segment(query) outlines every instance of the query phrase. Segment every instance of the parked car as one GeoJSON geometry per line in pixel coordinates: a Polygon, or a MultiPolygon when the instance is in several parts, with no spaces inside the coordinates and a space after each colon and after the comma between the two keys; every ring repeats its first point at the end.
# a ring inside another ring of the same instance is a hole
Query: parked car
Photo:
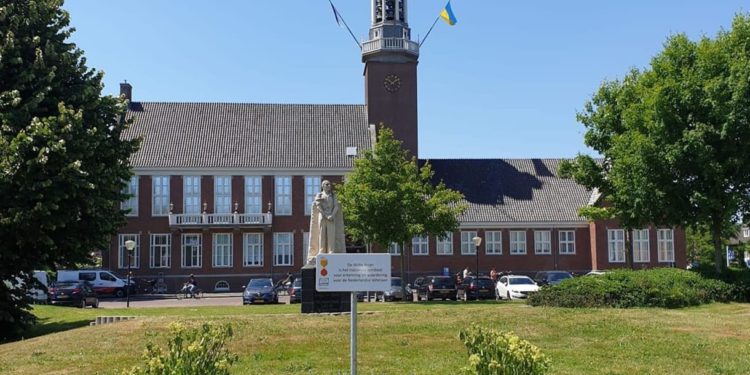
{"type": "Polygon", "coordinates": [[[466,299],[490,299],[495,297],[495,284],[491,278],[484,276],[470,276],[463,279],[461,286],[458,288],[463,288],[466,294],[466,299]]]}
{"type": "Polygon", "coordinates": [[[455,300],[457,299],[457,287],[454,279],[449,276],[427,276],[421,279],[418,284],[416,280],[415,282],[420,298],[430,301],[429,300],[440,298],[444,300],[448,299],[455,300]]]}
{"type": "Polygon", "coordinates": [[[290,303],[301,302],[302,290],[301,292],[302,286],[302,280],[301,278],[297,278],[292,284],[292,286],[290,287],[288,292],[290,297],[290,303]]]}
{"type": "Polygon", "coordinates": [[[534,277],[534,281],[540,286],[551,285],[555,285],[567,279],[573,278],[572,274],[566,271],[541,271],[536,273],[534,277]]]}
{"type": "Polygon", "coordinates": [[[607,271],[597,270],[593,270],[585,274],[585,276],[596,276],[603,275],[609,272],[607,271]]]}
{"type": "Polygon", "coordinates": [[[495,291],[496,299],[518,299],[527,298],[530,293],[534,293],[538,291],[539,287],[536,282],[527,276],[517,275],[507,275],[500,277],[497,283],[495,291]]]}
{"type": "Polygon", "coordinates": [[[242,298],[243,298],[243,305],[250,304],[255,302],[274,303],[278,303],[278,297],[274,287],[273,279],[267,278],[258,278],[256,279],[250,279],[247,285],[245,286],[242,298]]]}
{"type": "Polygon", "coordinates": [[[391,277],[391,288],[383,292],[382,300],[384,301],[403,300],[402,281],[400,277],[391,277]]]}
{"type": "MultiPolygon", "coordinates": [[[[57,275],[57,281],[87,281],[92,284],[98,295],[113,295],[117,297],[125,297],[125,288],[127,281],[106,270],[58,270],[57,275]]],[[[131,293],[135,290],[135,282],[131,279],[131,293]]]]}
{"type": "Polygon", "coordinates": [[[84,281],[72,280],[74,281],[63,281],[55,283],[48,288],[49,303],[53,304],[70,305],[84,308],[88,305],[98,309],[99,303],[97,295],[91,283],[84,281]]]}

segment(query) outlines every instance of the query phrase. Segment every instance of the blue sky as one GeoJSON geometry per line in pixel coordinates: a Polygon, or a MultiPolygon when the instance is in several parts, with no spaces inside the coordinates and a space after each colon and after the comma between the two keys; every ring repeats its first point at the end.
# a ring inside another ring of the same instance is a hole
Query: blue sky
{"type": "MultiPolygon", "coordinates": [[[[418,69],[419,111],[419,149],[421,158],[520,158],[571,157],[579,153],[594,153],[583,144],[583,128],[574,117],[603,81],[621,78],[631,67],[645,68],[670,34],[685,33],[692,39],[715,35],[722,28],[729,28],[735,13],[750,11],[746,1],[726,0],[531,1],[451,0],[459,24],[452,27],[440,21],[422,47],[418,69]]],[[[345,28],[336,25],[328,0],[291,0],[157,1],[149,0],[111,1],[67,0],[64,6],[71,14],[71,24],[77,29],[71,40],[84,50],[89,66],[105,72],[105,94],[116,94],[123,79],[133,84],[134,101],[364,104],[363,68],[359,49],[345,28]]],[[[370,0],[333,0],[337,8],[358,39],[363,40],[368,33],[370,0]]],[[[446,1],[413,0],[409,2],[409,23],[415,40],[424,36],[446,1]]]]}

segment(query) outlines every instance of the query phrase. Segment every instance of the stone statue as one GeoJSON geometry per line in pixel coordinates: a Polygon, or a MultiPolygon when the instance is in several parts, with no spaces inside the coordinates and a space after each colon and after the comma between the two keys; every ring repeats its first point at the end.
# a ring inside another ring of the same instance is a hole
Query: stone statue
{"type": "Polygon", "coordinates": [[[321,253],[345,253],[343,214],[340,204],[333,193],[331,184],[327,179],[321,182],[321,191],[317,193],[312,204],[310,223],[310,237],[307,264],[315,264],[315,257],[321,253]]]}

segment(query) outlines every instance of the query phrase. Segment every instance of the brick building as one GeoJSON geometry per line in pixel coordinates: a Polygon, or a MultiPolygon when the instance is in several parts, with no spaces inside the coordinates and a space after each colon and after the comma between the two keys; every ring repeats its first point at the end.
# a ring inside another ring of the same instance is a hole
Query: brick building
{"type": "MultiPolygon", "coordinates": [[[[129,260],[135,277],[163,278],[171,291],[194,273],[205,291],[239,290],[250,277],[280,277],[289,271],[297,272],[306,259],[310,203],[324,178],[338,184],[350,170],[359,151],[371,149],[375,140],[375,124],[385,123],[410,152],[418,156],[417,81],[418,44],[410,39],[407,0],[371,0],[371,26],[368,40],[362,44],[365,88],[365,105],[304,105],[225,103],[165,103],[141,102],[132,97],[132,85],[121,83],[121,91],[130,101],[127,117],[135,122],[123,137],[143,137],[142,149],[130,158],[135,174],[127,190],[134,196],[122,205],[131,210],[126,224],[112,240],[108,251],[103,252],[103,267],[124,272],[129,260]],[[130,258],[124,246],[125,241],[134,240],[137,245],[130,258]]],[[[530,273],[538,270],[559,269],[579,272],[625,266],[625,234],[615,221],[588,222],[577,215],[578,208],[588,204],[598,204],[598,195],[556,174],[560,160],[541,159],[430,159],[436,178],[464,194],[468,210],[460,219],[460,229],[443,240],[434,237],[414,238],[410,254],[402,254],[398,246],[390,246],[394,275],[399,274],[402,257],[408,281],[427,273],[455,272],[465,267],[530,273]],[[475,235],[484,239],[477,249],[471,240],[475,235]]],[[[637,267],[685,266],[685,235],[681,229],[649,227],[634,231],[634,262],[637,267]]]]}

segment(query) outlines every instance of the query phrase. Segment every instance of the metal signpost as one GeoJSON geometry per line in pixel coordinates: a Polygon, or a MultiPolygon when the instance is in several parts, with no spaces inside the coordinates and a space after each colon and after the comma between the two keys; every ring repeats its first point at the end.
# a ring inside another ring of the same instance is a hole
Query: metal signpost
{"type": "Polygon", "coordinates": [[[318,292],[351,292],[350,351],[350,363],[351,375],[357,375],[357,291],[385,291],[391,287],[391,254],[321,254],[316,257],[316,276],[315,287],[318,292]]]}

